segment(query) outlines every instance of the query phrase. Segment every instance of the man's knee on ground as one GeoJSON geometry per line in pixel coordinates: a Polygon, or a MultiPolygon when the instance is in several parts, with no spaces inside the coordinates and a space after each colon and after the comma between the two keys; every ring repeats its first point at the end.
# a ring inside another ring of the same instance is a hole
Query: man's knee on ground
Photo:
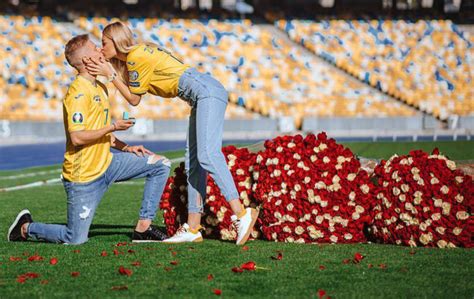
{"type": "Polygon", "coordinates": [[[86,234],[77,232],[77,231],[72,230],[68,229],[66,233],[64,243],[70,245],[79,245],[87,242],[88,241],[87,232],[86,234]]]}

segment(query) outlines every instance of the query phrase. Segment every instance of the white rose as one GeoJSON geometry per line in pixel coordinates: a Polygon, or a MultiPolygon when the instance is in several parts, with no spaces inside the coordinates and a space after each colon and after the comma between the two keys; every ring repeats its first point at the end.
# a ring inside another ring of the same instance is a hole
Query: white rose
{"type": "Polygon", "coordinates": [[[466,220],[469,216],[469,214],[465,211],[458,211],[456,214],[456,218],[459,220],[466,220]]]}
{"type": "Polygon", "coordinates": [[[311,162],[315,162],[317,160],[317,156],[315,155],[311,155],[310,158],[311,162]]]}
{"type": "Polygon", "coordinates": [[[432,234],[431,232],[424,234],[423,235],[422,233],[419,239],[422,244],[426,245],[432,241],[432,234]]]}
{"type": "Polygon", "coordinates": [[[360,188],[362,192],[362,193],[367,194],[369,193],[370,189],[368,185],[366,184],[364,184],[360,186],[360,188]]]}
{"type": "Polygon", "coordinates": [[[278,165],[279,161],[279,159],[277,158],[273,158],[272,161],[273,166],[274,165],[278,165]]]}
{"type": "Polygon", "coordinates": [[[437,246],[440,248],[445,248],[447,246],[447,242],[444,240],[438,240],[437,242],[437,246]]]}
{"type": "Polygon", "coordinates": [[[357,205],[355,209],[356,212],[360,214],[364,212],[365,210],[362,206],[358,205],[357,205]]]}
{"type": "Polygon", "coordinates": [[[321,149],[319,150],[324,150],[328,148],[328,147],[325,143],[321,143],[319,147],[321,149]]]}
{"type": "Polygon", "coordinates": [[[278,146],[276,150],[279,154],[280,153],[283,151],[283,147],[279,146],[279,148],[278,146]]]}
{"type": "Polygon", "coordinates": [[[294,189],[294,190],[298,192],[301,191],[301,186],[299,184],[295,184],[294,189]]]}
{"type": "Polygon", "coordinates": [[[293,156],[294,159],[299,160],[301,159],[301,156],[297,153],[296,152],[293,156]]]}
{"type": "Polygon", "coordinates": [[[439,221],[441,218],[441,214],[439,213],[434,213],[431,215],[431,219],[434,221],[439,221]]]}
{"type": "Polygon", "coordinates": [[[401,190],[405,193],[407,193],[409,190],[410,189],[408,185],[406,184],[402,184],[401,186],[401,190]]]}
{"type": "Polygon", "coordinates": [[[457,194],[455,198],[458,203],[462,203],[464,199],[464,198],[461,194],[457,194]]]}
{"type": "Polygon", "coordinates": [[[353,191],[352,190],[349,194],[349,199],[352,201],[354,201],[356,197],[356,193],[353,191]]]}
{"type": "Polygon", "coordinates": [[[463,183],[464,179],[462,176],[456,176],[455,179],[458,184],[463,183]]]}
{"type": "Polygon", "coordinates": [[[304,183],[307,184],[311,181],[311,178],[309,177],[305,177],[304,179],[304,183]]]}
{"type": "Polygon", "coordinates": [[[289,243],[293,243],[294,242],[294,238],[290,237],[287,237],[285,240],[285,242],[289,243]]]}
{"type": "Polygon", "coordinates": [[[287,147],[290,148],[292,148],[296,146],[295,143],[291,142],[289,143],[288,143],[287,147]]]}
{"type": "Polygon", "coordinates": [[[239,175],[244,175],[245,174],[244,170],[240,169],[237,169],[236,174],[239,175]]]}
{"type": "Polygon", "coordinates": [[[298,225],[295,229],[295,233],[298,235],[300,235],[304,233],[304,231],[305,231],[303,227],[299,226],[298,225]]]}
{"type": "Polygon", "coordinates": [[[260,154],[258,156],[257,154],[256,162],[258,163],[262,162],[263,158],[260,154]]]}
{"type": "Polygon", "coordinates": [[[436,177],[432,177],[430,181],[430,182],[432,185],[440,183],[439,182],[439,181],[436,177]]]}
{"type": "Polygon", "coordinates": [[[337,175],[336,175],[332,178],[332,182],[334,183],[338,183],[340,181],[340,177],[337,175]]]}
{"type": "Polygon", "coordinates": [[[344,156],[338,156],[337,159],[337,163],[340,164],[344,163],[346,159],[345,158],[344,156]]]}
{"type": "Polygon", "coordinates": [[[462,232],[462,228],[456,227],[453,229],[453,234],[457,236],[462,232]]]}
{"type": "Polygon", "coordinates": [[[338,239],[337,236],[331,235],[330,238],[329,238],[332,243],[337,243],[338,239]]]}
{"type": "Polygon", "coordinates": [[[449,215],[451,208],[451,204],[447,202],[443,202],[442,205],[442,211],[443,215],[449,215]]]}
{"type": "Polygon", "coordinates": [[[360,218],[360,214],[356,212],[355,211],[352,215],[352,219],[354,220],[358,220],[360,218]]]}
{"type": "Polygon", "coordinates": [[[281,175],[281,171],[279,169],[275,169],[273,172],[273,176],[277,177],[281,175]]]}
{"type": "Polygon", "coordinates": [[[292,211],[294,209],[294,205],[291,203],[290,202],[287,206],[287,210],[290,211],[292,211]]]}
{"type": "Polygon", "coordinates": [[[451,170],[455,170],[456,168],[456,163],[454,161],[448,160],[446,162],[447,167],[451,170]]]}
{"type": "Polygon", "coordinates": [[[394,193],[392,194],[396,196],[400,195],[400,189],[396,187],[393,187],[392,192],[394,193]]]}
{"type": "Polygon", "coordinates": [[[448,194],[449,192],[449,187],[448,187],[445,185],[443,185],[440,190],[443,194],[448,194]]]}
{"type": "Polygon", "coordinates": [[[283,231],[287,233],[291,233],[291,231],[290,227],[286,226],[284,226],[283,229],[283,231]]]}
{"type": "Polygon", "coordinates": [[[320,205],[322,206],[320,207],[327,207],[328,203],[327,201],[321,201],[320,205]]]}
{"type": "Polygon", "coordinates": [[[445,228],[443,227],[436,227],[436,231],[440,234],[444,235],[445,233],[445,228]]]}
{"type": "Polygon", "coordinates": [[[356,174],[355,173],[352,173],[348,174],[347,178],[349,181],[353,181],[356,177],[356,174]]]}
{"type": "Polygon", "coordinates": [[[316,239],[324,237],[324,235],[321,231],[317,230],[311,230],[309,233],[309,234],[312,239],[316,239]]]}
{"type": "Polygon", "coordinates": [[[323,164],[324,163],[326,164],[330,162],[330,158],[326,156],[324,156],[323,160],[323,164]]]}

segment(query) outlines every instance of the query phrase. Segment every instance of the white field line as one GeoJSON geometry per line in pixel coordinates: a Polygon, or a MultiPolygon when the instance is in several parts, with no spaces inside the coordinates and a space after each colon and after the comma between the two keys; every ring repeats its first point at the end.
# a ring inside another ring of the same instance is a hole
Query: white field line
{"type": "MultiPolygon", "coordinates": [[[[37,187],[56,184],[57,183],[61,182],[61,178],[52,178],[54,179],[43,180],[30,183],[22,185],[14,186],[10,187],[0,188],[0,193],[2,192],[6,192],[19,190],[37,187]]],[[[170,159],[171,163],[175,163],[184,161],[184,157],[179,157],[181,158],[170,159]]],[[[122,182],[122,184],[126,184],[135,185],[141,184],[143,183],[135,182],[122,182]]]]}
{"type": "Polygon", "coordinates": [[[9,176],[0,176],[0,180],[11,180],[23,178],[32,177],[42,175],[52,174],[57,173],[59,174],[61,171],[61,169],[53,169],[55,170],[43,171],[35,172],[22,174],[9,176]]]}

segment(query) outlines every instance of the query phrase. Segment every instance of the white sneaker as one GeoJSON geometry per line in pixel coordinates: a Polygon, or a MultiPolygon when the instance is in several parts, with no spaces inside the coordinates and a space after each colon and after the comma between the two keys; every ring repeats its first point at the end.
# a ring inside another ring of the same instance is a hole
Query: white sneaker
{"type": "Polygon", "coordinates": [[[245,244],[249,237],[251,233],[255,223],[258,217],[258,211],[253,208],[246,208],[246,213],[243,217],[239,219],[236,215],[232,215],[231,218],[232,221],[237,230],[237,240],[236,244],[241,245],[245,244]]]}
{"type": "Polygon", "coordinates": [[[201,233],[202,232],[198,231],[195,233],[192,232],[188,224],[186,223],[180,227],[175,234],[175,235],[169,238],[162,241],[162,242],[167,243],[174,243],[193,242],[202,242],[203,238],[201,233]]]}

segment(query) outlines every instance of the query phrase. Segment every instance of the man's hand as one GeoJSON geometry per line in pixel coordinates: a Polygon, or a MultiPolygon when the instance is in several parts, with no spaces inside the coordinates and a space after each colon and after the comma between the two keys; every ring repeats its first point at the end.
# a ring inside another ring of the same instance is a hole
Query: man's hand
{"type": "Polygon", "coordinates": [[[103,57],[98,58],[100,59],[89,57],[85,57],[83,58],[83,62],[85,65],[87,70],[91,75],[96,76],[101,75],[99,76],[104,76],[108,78],[114,73],[114,70],[110,63],[106,61],[103,57]]]}
{"type": "Polygon", "coordinates": [[[136,146],[126,146],[123,150],[123,151],[133,153],[140,157],[142,157],[146,154],[150,155],[154,155],[154,153],[147,149],[142,145],[138,145],[136,146]]]}
{"type": "Polygon", "coordinates": [[[114,131],[123,131],[128,129],[134,125],[134,122],[131,120],[126,120],[118,119],[113,123],[114,129],[114,131]]]}

